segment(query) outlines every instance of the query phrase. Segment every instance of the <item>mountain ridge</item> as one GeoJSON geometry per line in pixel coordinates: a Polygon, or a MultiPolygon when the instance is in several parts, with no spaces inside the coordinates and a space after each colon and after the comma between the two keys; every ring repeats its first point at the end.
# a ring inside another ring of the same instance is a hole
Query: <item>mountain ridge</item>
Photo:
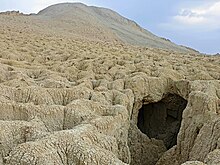
{"type": "Polygon", "coordinates": [[[37,13],[38,16],[48,17],[54,20],[66,20],[71,21],[75,20],[80,26],[80,21],[85,21],[83,26],[87,23],[94,27],[98,24],[107,29],[123,42],[133,45],[151,47],[156,48],[169,49],[182,52],[188,52],[199,53],[195,50],[184,46],[177,45],[169,40],[157,36],[145,29],[141,27],[138,23],[123,16],[116,12],[111,9],[109,9],[102,7],[88,6],[82,3],[60,3],[58,4],[52,5],[42,10],[37,13]],[[91,22],[94,21],[95,23],[91,22]]]}

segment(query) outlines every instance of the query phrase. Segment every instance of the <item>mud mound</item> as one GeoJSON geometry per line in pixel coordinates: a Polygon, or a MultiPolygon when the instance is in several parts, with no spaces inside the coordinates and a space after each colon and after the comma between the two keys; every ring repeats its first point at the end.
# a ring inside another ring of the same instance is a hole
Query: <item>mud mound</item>
{"type": "Polygon", "coordinates": [[[68,29],[64,30],[65,23],[52,21],[54,25],[59,23],[64,26],[51,26],[43,16],[22,16],[16,17],[8,15],[0,15],[0,112],[0,164],[7,165],[46,165],[50,164],[65,165],[74,164],[93,165],[97,164],[106,165],[123,165],[127,164],[136,165],[179,165],[183,163],[190,164],[204,164],[215,165],[219,160],[220,116],[220,56],[205,56],[195,53],[181,53],[176,51],[127,45],[122,42],[110,38],[115,36],[106,34],[106,38],[96,38],[89,33],[87,39],[78,35],[73,35],[68,29]]]}
{"type": "Polygon", "coordinates": [[[90,6],[85,5],[80,3],[65,3],[61,4],[53,5],[39,12],[38,15],[44,18],[48,19],[47,23],[51,24],[50,20],[61,21],[66,24],[65,27],[70,26],[73,33],[77,34],[81,36],[85,36],[85,33],[91,37],[92,36],[96,35],[95,31],[100,31],[98,34],[106,39],[111,35],[115,37],[110,39],[112,39],[121,41],[128,44],[140,46],[168,49],[184,52],[195,52],[195,50],[189,49],[187,47],[179,46],[163,38],[158,37],[146,30],[141,27],[133,21],[128,19],[109,9],[90,6]],[[89,29],[82,30],[87,27],[89,29]]]}

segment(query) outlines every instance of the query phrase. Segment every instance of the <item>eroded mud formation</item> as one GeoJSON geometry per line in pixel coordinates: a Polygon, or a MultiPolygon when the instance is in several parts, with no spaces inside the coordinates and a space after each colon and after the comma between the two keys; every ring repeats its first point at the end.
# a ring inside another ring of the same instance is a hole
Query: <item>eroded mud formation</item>
{"type": "MultiPolygon", "coordinates": [[[[69,10],[74,14],[62,17],[34,16],[20,16],[0,15],[0,143],[0,165],[67,165],[74,164],[79,165],[174,165],[189,164],[196,160],[198,164],[216,165],[220,158],[220,56],[206,56],[195,53],[183,53],[167,50],[134,46],[123,43],[108,27],[104,27],[89,17],[85,19],[79,19],[80,13],[87,10],[84,6],[81,10],[69,10]],[[178,132],[181,115],[183,108],[181,126],[178,132]],[[81,21],[75,22],[76,17],[81,21]],[[65,21],[59,19],[69,18],[65,21]],[[188,101],[185,110],[186,100],[188,101]]],[[[81,16],[84,18],[91,14],[87,12],[81,16]]],[[[57,10],[52,10],[51,15],[55,13],[59,14],[57,10]]],[[[103,15],[109,17],[109,12],[103,15]]],[[[125,21],[122,27],[127,26],[125,21]]],[[[138,27],[132,26],[133,30],[138,27]]],[[[118,21],[122,19],[112,19],[118,21]]]]}
{"type": "Polygon", "coordinates": [[[185,108],[187,104],[187,101],[181,97],[175,94],[169,94],[166,96],[160,101],[155,103],[151,103],[146,105],[143,105],[141,109],[139,110],[138,119],[138,128],[150,138],[154,138],[159,140],[163,140],[164,143],[167,149],[169,149],[175,145],[177,144],[177,134],[178,134],[181,123],[182,117],[182,113],[185,108]]]}

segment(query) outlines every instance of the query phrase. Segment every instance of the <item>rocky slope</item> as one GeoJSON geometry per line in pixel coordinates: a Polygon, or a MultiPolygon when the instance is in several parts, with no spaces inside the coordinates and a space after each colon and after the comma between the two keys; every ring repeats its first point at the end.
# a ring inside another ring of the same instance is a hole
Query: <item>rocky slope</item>
{"type": "MultiPolygon", "coordinates": [[[[96,24],[91,17],[88,24],[84,24],[86,20],[79,23],[80,26],[71,28],[65,15],[48,19],[51,15],[45,10],[34,16],[28,16],[0,15],[0,44],[1,48],[0,55],[0,138],[0,165],[68,165],[72,164],[93,165],[97,164],[106,165],[163,165],[198,164],[217,165],[220,161],[219,153],[220,125],[220,56],[206,56],[191,52],[185,53],[176,51],[129,45],[119,39],[115,32],[111,30],[104,24],[96,24]],[[90,23],[95,26],[86,26],[90,23]]],[[[62,11],[56,10],[57,16],[62,11]]],[[[98,11],[103,9],[93,8],[98,11]]]]}

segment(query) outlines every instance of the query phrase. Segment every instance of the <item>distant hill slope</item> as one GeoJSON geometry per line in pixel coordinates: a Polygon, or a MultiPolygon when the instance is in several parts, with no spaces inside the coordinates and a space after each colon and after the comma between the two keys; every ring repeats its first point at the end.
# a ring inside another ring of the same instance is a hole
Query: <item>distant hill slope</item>
{"type": "Polygon", "coordinates": [[[85,37],[89,37],[110,40],[119,40],[129,44],[134,45],[150,47],[168,49],[184,52],[194,52],[195,50],[185,47],[177,45],[163,38],[161,38],[140,27],[137,23],[128,19],[109,9],[91,6],[87,6],[81,3],[63,3],[59,4],[53,5],[44,9],[37,14],[37,16],[43,19],[47,19],[52,21],[46,22],[55,25],[50,28],[60,28],[60,30],[68,30],[68,31],[85,37]]]}

